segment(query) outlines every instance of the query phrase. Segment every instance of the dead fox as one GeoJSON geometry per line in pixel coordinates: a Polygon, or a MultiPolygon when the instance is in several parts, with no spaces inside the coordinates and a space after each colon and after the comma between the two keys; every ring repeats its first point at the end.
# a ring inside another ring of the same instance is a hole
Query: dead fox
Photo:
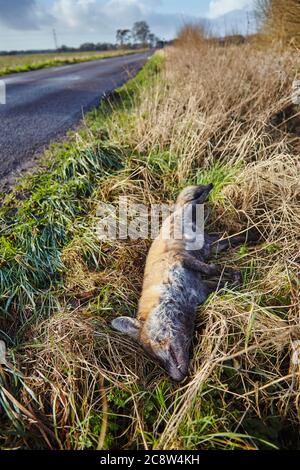
{"type": "MultiPolygon", "coordinates": [[[[139,342],[147,353],[161,364],[173,380],[182,381],[186,376],[188,372],[190,350],[193,336],[197,306],[203,303],[210,294],[226,283],[219,278],[222,274],[222,269],[214,264],[206,264],[210,257],[227,249],[257,238],[249,233],[222,240],[217,235],[197,233],[195,210],[198,205],[205,204],[214,185],[210,184],[206,186],[191,186],[184,189],[179,195],[176,202],[174,211],[163,223],[160,234],[153,242],[147,257],[142,292],[136,318],[124,317],[115,318],[112,322],[112,328],[129,335],[139,342]],[[162,236],[167,233],[172,234],[176,229],[181,223],[182,237],[162,236]],[[187,218],[182,216],[183,210],[190,214],[187,218]]],[[[231,281],[236,283],[240,281],[240,274],[232,269],[229,273],[231,281]]]]}

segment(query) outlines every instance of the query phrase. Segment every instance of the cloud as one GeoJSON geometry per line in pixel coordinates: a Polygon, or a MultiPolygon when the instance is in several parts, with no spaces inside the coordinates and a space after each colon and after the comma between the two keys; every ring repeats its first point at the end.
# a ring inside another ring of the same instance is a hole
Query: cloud
{"type": "Polygon", "coordinates": [[[143,6],[137,0],[111,0],[107,1],[103,4],[95,0],[55,0],[50,13],[55,17],[57,30],[65,31],[66,29],[72,32],[87,32],[112,33],[118,28],[129,27],[133,22],[143,18],[144,13],[143,6]]]}
{"type": "Polygon", "coordinates": [[[38,3],[34,0],[0,0],[0,23],[9,28],[23,30],[34,30],[39,29],[43,25],[52,21],[51,15],[38,3]]]}
{"type": "Polygon", "coordinates": [[[152,30],[158,35],[169,37],[173,35],[181,20],[179,15],[158,13],[157,9],[161,4],[161,0],[106,0],[103,4],[96,0],[55,0],[50,12],[56,19],[56,26],[58,30],[65,30],[66,28],[73,31],[88,32],[93,32],[114,35],[117,28],[130,28],[135,21],[144,20],[148,22],[152,30]]]}
{"type": "Polygon", "coordinates": [[[211,18],[215,18],[219,16],[224,15],[232,11],[236,10],[240,10],[253,6],[253,0],[211,0],[209,4],[209,11],[208,16],[211,18]]]}
{"type": "Polygon", "coordinates": [[[144,20],[148,21],[154,32],[168,37],[173,34],[180,21],[179,15],[174,14],[160,13],[156,10],[162,5],[163,0],[107,0],[103,1],[95,0],[53,0],[46,4],[40,0],[0,0],[0,23],[10,30],[37,30],[46,27],[56,27],[60,32],[79,33],[99,33],[105,35],[114,35],[116,29],[131,27],[135,21],[144,20]]]}

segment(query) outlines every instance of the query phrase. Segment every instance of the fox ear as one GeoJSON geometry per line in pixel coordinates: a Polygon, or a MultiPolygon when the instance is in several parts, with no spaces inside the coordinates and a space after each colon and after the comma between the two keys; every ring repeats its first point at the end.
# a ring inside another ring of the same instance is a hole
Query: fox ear
{"type": "Polygon", "coordinates": [[[114,319],[111,324],[112,327],[116,330],[126,334],[130,336],[135,339],[137,339],[139,335],[140,323],[138,320],[130,317],[120,317],[115,319],[114,319]]]}

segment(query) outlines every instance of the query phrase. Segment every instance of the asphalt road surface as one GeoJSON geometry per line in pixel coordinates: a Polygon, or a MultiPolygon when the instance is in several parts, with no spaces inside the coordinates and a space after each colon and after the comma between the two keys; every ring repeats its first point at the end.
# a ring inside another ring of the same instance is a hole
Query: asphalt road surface
{"type": "Polygon", "coordinates": [[[0,104],[0,184],[6,181],[16,172],[31,165],[33,159],[46,145],[65,134],[67,130],[79,122],[84,113],[96,106],[104,95],[125,83],[130,77],[134,76],[144,64],[151,53],[145,53],[64,66],[23,73],[13,74],[0,78],[6,85],[6,104],[0,104]]]}

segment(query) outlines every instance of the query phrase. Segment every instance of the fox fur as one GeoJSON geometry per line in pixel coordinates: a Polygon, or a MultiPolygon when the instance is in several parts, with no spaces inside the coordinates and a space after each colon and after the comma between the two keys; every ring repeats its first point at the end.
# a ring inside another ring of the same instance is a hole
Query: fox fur
{"type": "MultiPolygon", "coordinates": [[[[179,195],[176,202],[174,211],[163,223],[160,234],[153,242],[147,257],[144,275],[143,285],[136,318],[126,317],[119,317],[112,321],[112,328],[129,335],[140,343],[146,352],[162,365],[172,379],[181,382],[187,375],[197,307],[205,301],[211,293],[224,285],[224,281],[220,280],[223,270],[214,264],[208,264],[208,260],[214,253],[218,253],[230,247],[244,243],[252,237],[248,234],[237,236],[223,240],[219,240],[219,236],[206,234],[197,231],[195,213],[196,206],[206,202],[214,185],[210,184],[206,186],[191,186],[184,189],[179,195]],[[173,236],[180,223],[182,231],[182,238],[173,236]],[[191,217],[182,217],[182,210],[190,211],[191,217]],[[167,232],[170,236],[161,236],[167,232]],[[193,239],[190,234],[196,234],[193,239]]],[[[230,271],[231,282],[240,283],[240,276],[238,272],[230,271]]]]}

